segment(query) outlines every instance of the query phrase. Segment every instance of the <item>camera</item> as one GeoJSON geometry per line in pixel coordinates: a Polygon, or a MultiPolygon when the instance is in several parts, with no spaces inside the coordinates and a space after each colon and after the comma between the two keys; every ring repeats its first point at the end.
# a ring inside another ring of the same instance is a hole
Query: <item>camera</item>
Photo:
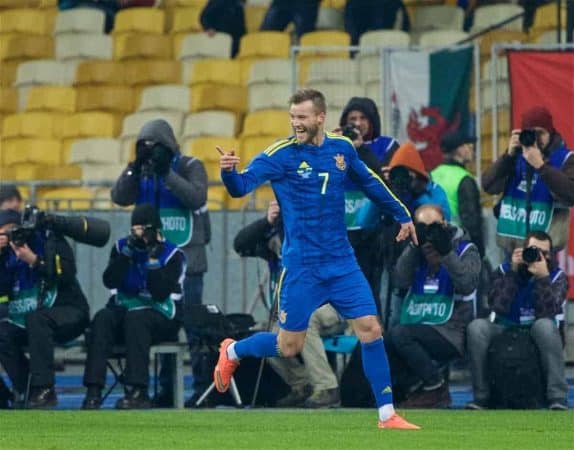
{"type": "Polygon", "coordinates": [[[439,222],[435,222],[430,224],[418,223],[415,226],[417,236],[420,247],[426,243],[431,244],[438,253],[442,255],[446,255],[452,250],[451,235],[449,229],[443,224],[439,222]]]}
{"type": "Polygon", "coordinates": [[[534,129],[525,129],[520,132],[519,137],[519,141],[521,145],[526,147],[530,147],[536,144],[537,138],[537,131],[534,129]]]}
{"type": "Polygon", "coordinates": [[[352,123],[347,123],[342,129],[342,135],[348,138],[352,141],[356,140],[359,136],[359,135],[356,130],[358,130],[357,129],[356,125],[352,123]]]}
{"type": "Polygon", "coordinates": [[[31,242],[36,231],[50,231],[61,234],[70,238],[77,242],[98,247],[104,247],[110,238],[110,227],[108,222],[100,219],[81,216],[63,216],[51,214],[47,214],[35,206],[31,205],[27,205],[22,215],[22,220],[20,225],[12,229],[8,234],[8,239],[17,246],[22,246],[31,242]]]}
{"type": "Polygon", "coordinates": [[[530,264],[542,260],[539,248],[535,246],[531,246],[523,249],[522,258],[525,263],[530,264]]]}

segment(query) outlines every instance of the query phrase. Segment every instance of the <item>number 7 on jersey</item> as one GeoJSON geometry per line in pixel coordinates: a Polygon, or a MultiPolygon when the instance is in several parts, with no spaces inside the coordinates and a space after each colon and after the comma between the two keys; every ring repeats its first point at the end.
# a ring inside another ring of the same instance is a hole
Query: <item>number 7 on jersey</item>
{"type": "Polygon", "coordinates": [[[322,186],[321,193],[323,196],[326,192],[327,186],[329,178],[329,173],[327,172],[318,173],[318,176],[324,178],[322,186]]]}

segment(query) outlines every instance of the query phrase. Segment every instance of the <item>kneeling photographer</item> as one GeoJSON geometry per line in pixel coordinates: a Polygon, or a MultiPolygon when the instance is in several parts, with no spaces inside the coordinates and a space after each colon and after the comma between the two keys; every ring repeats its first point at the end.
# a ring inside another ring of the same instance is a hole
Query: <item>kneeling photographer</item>
{"type": "Polygon", "coordinates": [[[510,256],[515,248],[520,247],[525,237],[530,231],[539,230],[545,231],[551,236],[555,249],[563,248],[568,237],[569,207],[574,205],[574,158],[554,126],[552,116],[546,108],[538,106],[527,111],[522,115],[521,122],[522,129],[513,130],[507,151],[482,174],[482,186],[488,194],[503,194],[494,212],[498,219],[497,228],[497,244],[510,256]]]}
{"type": "MultiPolygon", "coordinates": [[[[467,345],[471,361],[474,401],[467,405],[467,409],[483,409],[497,403],[500,399],[491,397],[491,379],[489,371],[494,369],[488,362],[489,348],[494,339],[507,330],[520,330],[527,331],[538,350],[539,357],[523,361],[529,368],[522,367],[522,373],[532,373],[538,370],[538,358],[540,360],[546,383],[546,399],[550,409],[561,410],[567,409],[567,399],[568,387],[565,379],[564,362],[561,339],[555,317],[561,313],[568,287],[567,275],[558,267],[551,255],[552,241],[549,235],[541,231],[530,232],[523,242],[523,247],[514,250],[510,261],[500,265],[494,273],[489,298],[491,313],[489,319],[475,319],[467,328],[467,345]]],[[[512,379],[510,388],[516,396],[534,398],[536,386],[526,386],[516,372],[504,378],[512,379]]],[[[500,392],[506,396],[512,396],[512,392],[500,392]]],[[[516,404],[521,400],[516,398],[516,404]]]]}
{"type": "Polygon", "coordinates": [[[428,408],[449,406],[450,400],[447,380],[440,369],[453,360],[462,356],[464,351],[464,335],[466,326],[473,319],[477,288],[481,266],[481,259],[477,248],[470,240],[468,234],[458,227],[448,224],[440,207],[436,205],[425,205],[418,208],[414,215],[419,243],[419,247],[409,244],[398,259],[394,274],[397,286],[409,290],[401,305],[400,321],[385,334],[384,338],[394,382],[398,384],[393,388],[396,395],[404,400],[399,407],[428,408]]]}
{"type": "Polygon", "coordinates": [[[27,406],[31,408],[42,408],[56,406],[57,400],[54,384],[54,344],[67,342],[82,334],[89,322],[89,306],[77,280],[74,254],[64,235],[77,241],[97,246],[105,245],[109,236],[109,226],[107,222],[81,217],[63,217],[46,214],[34,207],[27,206],[22,216],[13,210],[0,211],[0,246],[3,276],[5,287],[8,291],[8,320],[0,323],[0,361],[11,380],[17,394],[26,394],[29,386],[27,406]],[[26,358],[24,350],[27,345],[30,358],[26,358]]]}
{"type": "Polygon", "coordinates": [[[183,313],[181,303],[186,265],[184,253],[177,246],[164,238],[162,234],[162,222],[156,209],[151,204],[141,204],[135,207],[131,217],[131,230],[129,235],[117,241],[112,249],[108,265],[103,275],[103,283],[113,293],[107,306],[96,314],[91,326],[84,378],[87,393],[82,405],[82,409],[99,409],[102,402],[102,390],[105,385],[107,362],[115,343],[124,343],[126,348],[125,384],[130,387],[125,397],[117,401],[116,408],[121,409],[150,408],[151,404],[148,394],[148,372],[150,346],[165,341],[177,341],[183,313]]]}

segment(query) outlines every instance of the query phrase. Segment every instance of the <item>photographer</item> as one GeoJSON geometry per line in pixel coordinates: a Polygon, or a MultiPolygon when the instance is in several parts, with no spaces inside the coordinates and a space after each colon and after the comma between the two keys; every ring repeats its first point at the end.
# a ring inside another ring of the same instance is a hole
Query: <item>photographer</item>
{"type": "Polygon", "coordinates": [[[17,186],[12,184],[6,185],[0,185],[0,210],[11,209],[17,211],[21,211],[23,206],[23,202],[21,194],[17,186]]]}
{"type": "Polygon", "coordinates": [[[478,250],[463,230],[447,223],[440,207],[436,205],[423,205],[416,210],[415,218],[419,247],[409,244],[398,259],[394,274],[397,285],[401,288],[409,290],[401,305],[400,323],[396,325],[384,336],[393,378],[396,382],[395,394],[407,398],[400,405],[404,407],[420,408],[447,407],[451,403],[447,381],[439,369],[454,359],[462,356],[464,351],[464,334],[467,324],[472,320],[481,264],[478,250]]]}
{"type": "Polygon", "coordinates": [[[488,194],[502,194],[502,199],[495,209],[495,214],[498,219],[497,228],[497,243],[509,255],[519,246],[530,231],[541,230],[549,233],[556,249],[563,248],[568,237],[569,211],[568,207],[574,205],[574,159],[559,134],[554,128],[552,116],[546,108],[538,106],[527,111],[522,115],[522,129],[513,130],[507,152],[482,174],[482,185],[488,194]]]}
{"type": "Polygon", "coordinates": [[[89,322],[89,310],[87,301],[76,278],[75,259],[71,248],[64,237],[42,225],[42,220],[36,219],[34,228],[28,225],[32,220],[28,211],[20,220],[20,214],[11,210],[0,211],[0,236],[2,288],[8,291],[8,320],[0,322],[0,361],[11,380],[15,390],[20,394],[26,393],[29,375],[30,391],[27,404],[28,408],[43,408],[55,406],[58,402],[54,386],[54,343],[65,343],[81,335],[89,322]],[[23,350],[27,345],[30,357],[28,361],[23,350]]]}
{"type": "MultiPolygon", "coordinates": [[[[568,388],[565,378],[562,344],[556,321],[556,315],[560,314],[567,293],[568,283],[565,273],[557,267],[551,255],[553,244],[551,237],[542,231],[533,231],[524,239],[522,247],[514,250],[510,261],[501,265],[494,273],[489,299],[491,311],[490,319],[475,319],[467,328],[468,339],[467,343],[471,363],[474,400],[467,405],[467,409],[483,409],[489,406],[491,400],[487,362],[488,349],[493,339],[511,327],[522,327],[527,329],[538,350],[546,383],[546,397],[550,409],[561,410],[567,409],[567,400],[568,388]]],[[[533,395],[532,391],[525,395],[533,395]]]]}
{"type": "MultiPolygon", "coordinates": [[[[211,229],[206,205],[207,197],[207,176],[203,163],[196,158],[181,155],[173,130],[165,120],[151,120],[143,126],[136,143],[136,159],[128,165],[112,189],[112,201],[121,206],[128,206],[134,204],[150,203],[158,209],[163,225],[163,233],[167,240],[173,243],[183,250],[187,260],[187,269],[184,285],[184,326],[188,321],[186,317],[191,306],[202,302],[203,276],[207,269],[206,246],[210,239],[211,229]]],[[[191,354],[195,392],[203,392],[211,382],[211,368],[207,366],[205,355],[191,354]]],[[[172,387],[168,380],[172,379],[165,363],[170,358],[162,357],[161,390],[156,402],[157,406],[171,406],[172,387]]],[[[186,326],[187,337],[191,344],[193,336],[186,326]]]]}
{"type": "Polygon", "coordinates": [[[149,346],[165,341],[176,341],[182,318],[181,298],[183,277],[185,273],[185,256],[175,245],[164,238],[161,231],[162,225],[158,212],[151,204],[140,204],[134,209],[131,219],[131,230],[129,235],[117,241],[112,249],[108,265],[103,275],[103,283],[113,293],[107,306],[96,314],[92,322],[84,378],[87,393],[82,405],[82,409],[99,409],[102,401],[101,392],[105,385],[106,371],[106,362],[116,342],[123,342],[126,347],[126,359],[125,382],[130,388],[125,397],[117,401],[116,408],[121,409],[149,408],[151,404],[148,393],[149,346]]]}

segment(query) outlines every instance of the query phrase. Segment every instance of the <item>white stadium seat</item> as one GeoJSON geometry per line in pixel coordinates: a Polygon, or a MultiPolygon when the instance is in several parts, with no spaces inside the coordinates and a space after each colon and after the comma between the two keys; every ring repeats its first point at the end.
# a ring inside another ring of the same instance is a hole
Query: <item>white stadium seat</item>
{"type": "Polygon", "coordinates": [[[182,141],[203,136],[215,136],[234,137],[236,129],[236,116],[234,113],[225,111],[204,111],[190,114],[185,118],[182,141]]]}
{"type": "Polygon", "coordinates": [[[328,59],[314,61],[310,64],[308,77],[307,78],[307,83],[324,82],[351,83],[358,83],[359,79],[359,75],[358,62],[355,60],[330,58],[328,59]]]}
{"type": "Polygon", "coordinates": [[[55,41],[55,55],[58,60],[73,60],[96,59],[112,59],[113,55],[113,41],[111,36],[100,34],[64,34],[56,36],[55,41]]]}
{"type": "Polygon", "coordinates": [[[82,7],[61,11],[57,14],[54,30],[55,35],[70,33],[72,34],[81,33],[104,33],[105,13],[99,9],[93,8],[80,8],[82,7]]]}
{"type": "Polygon", "coordinates": [[[80,139],[73,142],[70,152],[69,163],[75,164],[86,163],[109,164],[119,164],[121,155],[121,145],[119,140],[111,138],[89,138],[87,139],[80,139]]]}
{"type": "Polygon", "coordinates": [[[202,32],[190,34],[185,37],[181,45],[180,54],[176,55],[180,60],[185,61],[190,59],[209,58],[230,58],[231,52],[232,40],[231,36],[225,33],[217,33],[211,37],[202,32]]]}
{"type": "Polygon", "coordinates": [[[286,108],[289,97],[292,95],[292,89],[290,84],[283,83],[281,84],[257,84],[249,86],[248,91],[248,106],[249,112],[268,109],[282,109],[286,108]]]}
{"type": "Polygon", "coordinates": [[[149,87],[144,89],[141,96],[141,100],[138,111],[162,110],[169,111],[187,112],[190,107],[190,89],[184,85],[160,85],[149,87]]]}

